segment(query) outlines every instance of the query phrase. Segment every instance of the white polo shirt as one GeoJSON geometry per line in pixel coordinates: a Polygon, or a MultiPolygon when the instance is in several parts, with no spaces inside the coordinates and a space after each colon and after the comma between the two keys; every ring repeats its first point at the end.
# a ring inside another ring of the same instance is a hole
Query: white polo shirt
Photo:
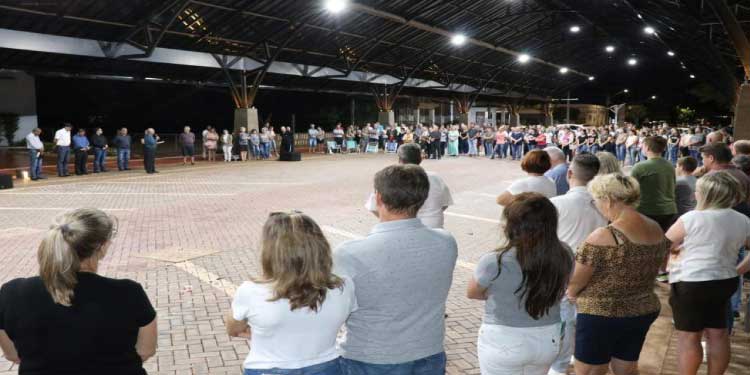
{"type": "Polygon", "coordinates": [[[607,225],[607,221],[596,208],[594,204],[594,199],[584,186],[571,187],[566,194],[551,198],[551,202],[554,204],[558,211],[558,237],[565,243],[575,252],[588,236],[596,229],[607,225]]]}
{"type": "MultiPolygon", "coordinates": [[[[449,189],[441,177],[431,172],[426,172],[430,183],[428,196],[425,202],[418,212],[417,216],[426,227],[442,229],[444,225],[444,207],[448,207],[454,203],[449,189]]],[[[366,209],[371,212],[377,212],[375,194],[371,193],[365,205],[366,209]]]]}
{"type": "Polygon", "coordinates": [[[57,130],[54,137],[57,140],[56,145],[58,146],[65,147],[69,147],[71,143],[71,132],[64,128],[57,130]]]}

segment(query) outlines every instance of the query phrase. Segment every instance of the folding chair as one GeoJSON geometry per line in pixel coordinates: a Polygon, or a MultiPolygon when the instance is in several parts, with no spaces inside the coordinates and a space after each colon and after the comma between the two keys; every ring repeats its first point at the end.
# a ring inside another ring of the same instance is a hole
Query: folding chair
{"type": "Polygon", "coordinates": [[[334,141],[327,141],[326,144],[327,144],[328,152],[331,154],[333,154],[335,150],[341,150],[340,146],[334,141]]]}

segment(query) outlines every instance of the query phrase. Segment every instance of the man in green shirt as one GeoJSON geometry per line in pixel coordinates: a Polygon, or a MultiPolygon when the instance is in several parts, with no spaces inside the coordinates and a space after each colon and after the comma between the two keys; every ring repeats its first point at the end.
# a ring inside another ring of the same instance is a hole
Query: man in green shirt
{"type": "Polygon", "coordinates": [[[674,222],[677,211],[675,196],[675,171],[670,162],[662,158],[662,154],[666,148],[667,140],[660,136],[653,136],[645,139],[643,143],[643,150],[648,159],[638,163],[632,168],[631,175],[640,183],[641,198],[637,210],[657,222],[665,233],[674,222]]]}

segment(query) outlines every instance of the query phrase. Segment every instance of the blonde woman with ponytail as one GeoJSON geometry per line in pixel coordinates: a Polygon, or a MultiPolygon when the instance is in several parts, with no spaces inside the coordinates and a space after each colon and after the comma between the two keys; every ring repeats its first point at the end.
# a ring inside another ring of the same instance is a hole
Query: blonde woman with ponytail
{"type": "Polygon", "coordinates": [[[321,229],[309,216],[296,211],[287,213],[271,213],[263,228],[261,243],[261,262],[262,275],[255,280],[243,283],[237,290],[232,305],[232,310],[225,318],[228,334],[233,337],[244,337],[250,340],[250,351],[244,363],[244,375],[278,374],[319,375],[341,375],[339,354],[336,348],[337,333],[356,306],[353,281],[333,274],[333,262],[330,246],[321,229]]]}
{"type": "Polygon", "coordinates": [[[45,235],[38,249],[39,276],[16,279],[4,284],[0,290],[0,348],[7,359],[20,365],[18,374],[103,374],[144,375],[143,362],[155,354],[157,333],[156,314],[142,287],[133,281],[112,279],[97,275],[99,261],[106,256],[116,230],[114,218],[97,209],[79,209],[59,216],[45,235]]]}

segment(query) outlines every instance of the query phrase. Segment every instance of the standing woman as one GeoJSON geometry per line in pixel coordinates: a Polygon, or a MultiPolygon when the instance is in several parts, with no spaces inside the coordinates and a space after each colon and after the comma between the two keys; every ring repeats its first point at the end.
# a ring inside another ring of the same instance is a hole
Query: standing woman
{"type": "Polygon", "coordinates": [[[333,273],[332,253],[328,242],[319,226],[308,216],[298,212],[284,213],[270,214],[262,230],[260,260],[262,275],[255,280],[244,282],[237,290],[229,313],[225,317],[227,331],[230,336],[247,338],[250,342],[250,350],[243,364],[244,375],[279,374],[301,374],[334,375],[341,374],[339,353],[336,348],[337,334],[351,312],[357,309],[354,286],[351,279],[340,277],[333,273]]]}
{"type": "Polygon", "coordinates": [[[99,261],[107,255],[116,231],[114,219],[98,209],[79,209],[59,216],[38,247],[39,276],[12,280],[0,288],[0,347],[5,358],[19,365],[19,374],[103,374],[146,375],[142,364],[155,354],[157,343],[157,330],[156,313],[141,285],[131,280],[106,278],[97,274],[99,261]]]}
{"type": "Polygon", "coordinates": [[[492,158],[493,160],[496,156],[500,159],[505,159],[507,152],[507,134],[505,126],[500,126],[494,136],[495,140],[495,148],[493,152],[492,158]]]}
{"type": "Polygon", "coordinates": [[[217,146],[218,146],[219,136],[215,129],[211,128],[208,132],[206,136],[205,147],[206,145],[208,161],[215,161],[217,146]]]}
{"type": "Polygon", "coordinates": [[[241,127],[238,136],[239,138],[238,143],[240,151],[240,155],[241,161],[248,161],[249,141],[249,135],[247,132],[245,127],[241,127]]]}
{"type": "Polygon", "coordinates": [[[226,128],[224,130],[221,139],[222,145],[222,149],[224,157],[224,162],[231,162],[232,158],[233,137],[226,128]]]}
{"type": "Polygon", "coordinates": [[[750,245],[750,219],[731,208],[745,199],[741,184],[728,172],[720,171],[700,177],[696,186],[697,208],[682,215],[668,231],[667,236],[672,242],[672,255],[669,266],[669,281],[671,285],[670,305],[673,310],[674,322],[678,335],[678,370],[681,375],[696,374],[703,360],[702,337],[706,336],[709,375],[723,374],[727,369],[731,355],[727,319],[730,298],[738,287],[738,272],[736,261],[741,247],[750,245]]]}
{"type": "Polygon", "coordinates": [[[553,197],[557,195],[557,188],[555,182],[551,179],[544,176],[544,173],[548,171],[551,167],[551,160],[548,153],[543,150],[532,150],[525,155],[521,163],[522,170],[527,173],[527,177],[513,182],[508,189],[497,197],[496,203],[505,207],[510,204],[514,196],[518,195],[525,192],[534,192],[539,193],[548,198],[553,197]]]}
{"type": "Polygon", "coordinates": [[[319,127],[317,135],[317,142],[318,148],[320,153],[325,153],[326,147],[327,149],[326,141],[325,136],[326,138],[326,134],[322,127],[319,127]]]}
{"type": "Polygon", "coordinates": [[[575,373],[583,375],[605,375],[610,368],[615,375],[627,375],[638,374],[638,360],[648,330],[658,316],[661,306],[660,302],[654,291],[654,283],[660,267],[665,263],[670,243],[665,237],[658,223],[639,213],[635,208],[640,198],[640,189],[636,179],[619,174],[610,174],[596,177],[588,187],[597,209],[611,223],[606,227],[599,228],[589,235],[576,253],[576,262],[567,293],[569,300],[577,305],[575,344],[575,373]]]}
{"type": "Polygon", "coordinates": [[[630,164],[631,166],[636,164],[638,160],[640,154],[638,144],[639,146],[639,140],[636,129],[631,129],[629,135],[626,140],[626,147],[628,154],[630,158],[630,164]]]}
{"type": "Polygon", "coordinates": [[[458,147],[459,151],[459,155],[466,155],[469,150],[469,139],[467,126],[465,124],[461,124],[459,130],[459,143],[458,147]]]}
{"type": "Polygon", "coordinates": [[[515,197],[503,211],[503,229],[507,245],[481,257],[468,287],[467,296],[471,299],[485,300],[485,311],[477,345],[481,375],[546,375],[560,350],[562,326],[560,311],[560,303],[573,267],[573,252],[557,238],[557,210],[550,200],[538,193],[524,193],[515,197]]]}
{"type": "Polygon", "coordinates": [[[269,142],[270,154],[274,155],[274,157],[278,157],[278,151],[276,139],[276,134],[274,128],[274,127],[269,125],[268,128],[268,134],[269,142]]]}
{"type": "Polygon", "coordinates": [[[448,155],[455,157],[459,155],[459,142],[460,134],[456,125],[453,125],[448,133],[448,155]]]}

